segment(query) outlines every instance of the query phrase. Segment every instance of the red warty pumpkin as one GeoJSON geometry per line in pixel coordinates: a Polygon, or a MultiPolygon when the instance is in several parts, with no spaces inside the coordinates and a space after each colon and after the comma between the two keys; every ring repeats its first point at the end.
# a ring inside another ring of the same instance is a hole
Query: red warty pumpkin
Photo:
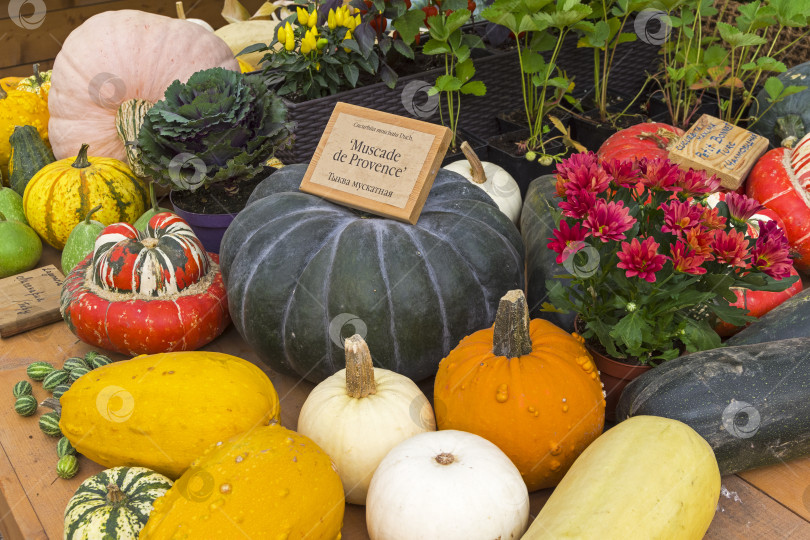
{"type": "Polygon", "coordinates": [[[230,321],[226,293],[219,268],[217,255],[207,253],[187,223],[175,214],[166,212],[157,214],[151,218],[145,231],[140,232],[128,223],[117,223],[106,227],[96,241],[94,250],[66,277],[61,296],[61,312],[70,329],[82,340],[92,345],[126,354],[152,354],[161,352],[198,349],[220,335],[230,321]]]}
{"type": "Polygon", "coordinates": [[[746,195],[756,199],[779,216],[784,223],[784,229],[792,249],[798,251],[798,258],[794,259],[794,265],[801,271],[810,270],[810,133],[801,139],[793,149],[779,148],[771,150],[758,160],[747,179],[746,195]]]}
{"type": "Polygon", "coordinates": [[[616,159],[621,160],[631,160],[645,157],[649,159],[656,158],[668,158],[667,146],[674,140],[684,134],[683,130],[664,123],[641,123],[619,131],[607,139],[598,150],[597,155],[604,160],[616,159]]]}

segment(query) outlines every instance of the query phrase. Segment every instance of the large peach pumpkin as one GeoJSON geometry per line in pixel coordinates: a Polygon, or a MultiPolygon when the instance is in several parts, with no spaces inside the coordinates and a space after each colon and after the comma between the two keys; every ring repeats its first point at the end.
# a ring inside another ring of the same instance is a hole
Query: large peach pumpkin
{"type": "Polygon", "coordinates": [[[551,323],[540,319],[530,320],[523,291],[515,290],[504,295],[498,310],[494,326],[466,337],[440,364],[434,386],[434,402],[437,424],[440,430],[451,429],[475,433],[494,443],[513,461],[530,491],[555,486],[586,447],[602,433],[605,416],[605,401],[597,369],[581,340],[551,323]]]}
{"type": "Polygon", "coordinates": [[[122,104],[134,98],[154,102],[161,100],[167,87],[175,80],[186,81],[193,73],[216,66],[239,72],[239,66],[227,44],[215,34],[192,22],[134,10],[104,11],[88,19],[68,36],[54,62],[49,98],[50,120],[49,126],[52,148],[57,159],[69,158],[84,143],[88,143],[96,156],[113,158],[126,162],[125,146],[118,136],[115,123],[116,113],[122,104]]]}

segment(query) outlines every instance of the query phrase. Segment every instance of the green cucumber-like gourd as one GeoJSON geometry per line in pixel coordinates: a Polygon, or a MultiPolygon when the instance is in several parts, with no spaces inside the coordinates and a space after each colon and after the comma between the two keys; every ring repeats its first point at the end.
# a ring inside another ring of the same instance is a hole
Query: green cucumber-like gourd
{"type": "Polygon", "coordinates": [[[102,472],[85,480],[76,491],[65,508],[64,529],[64,540],[82,540],[112,538],[119,540],[137,540],[140,531],[147,521],[152,510],[154,501],[165,494],[173,484],[168,478],[153,471],[139,467],[117,467],[102,472]]]}
{"type": "Polygon", "coordinates": [[[22,416],[31,416],[36,412],[38,405],[36,398],[32,395],[25,395],[17,398],[15,405],[15,411],[22,416]]]}
{"type": "Polygon", "coordinates": [[[67,438],[63,436],[60,439],[57,444],[57,456],[60,458],[67,455],[76,455],[76,451],[67,438]]]}
{"type": "Polygon", "coordinates": [[[617,408],[617,419],[640,415],[652,415],[672,418],[687,423],[709,442],[716,456],[722,474],[729,474],[810,455],[810,338],[798,338],[752,345],[727,347],[693,353],[664,363],[634,380],[624,390],[617,408]]]}
{"type": "Polygon", "coordinates": [[[106,226],[100,222],[90,219],[93,214],[100,210],[103,206],[99,205],[89,211],[86,215],[84,220],[76,225],[70,233],[64,247],[62,252],[61,263],[63,274],[67,276],[73,268],[77,265],[89,254],[93,252],[96,239],[104,228],[106,226]]]}
{"type": "Polygon", "coordinates": [[[71,357],[64,361],[62,369],[69,372],[76,368],[80,368],[91,369],[90,365],[81,357],[71,357]]]}
{"type": "Polygon", "coordinates": [[[37,381],[41,381],[50,373],[55,370],[54,366],[47,362],[42,361],[38,361],[30,364],[27,369],[27,374],[32,380],[37,381]]]}
{"type": "Polygon", "coordinates": [[[60,415],[55,412],[48,412],[39,417],[39,427],[45,434],[54,437],[61,437],[62,435],[59,425],[60,415]]]}
{"type": "Polygon", "coordinates": [[[94,351],[89,351],[85,356],[85,360],[92,370],[112,363],[111,359],[106,356],[101,354],[94,351]]]}
{"type": "Polygon", "coordinates": [[[83,367],[77,367],[72,370],[69,375],[70,381],[74,382],[80,378],[81,376],[85,375],[91,371],[90,369],[83,367]]]}
{"type": "Polygon", "coordinates": [[[727,345],[748,345],[793,338],[810,337],[810,287],[788,299],[781,304],[752,323],[727,341],[727,345]]]}
{"type": "Polygon", "coordinates": [[[27,125],[23,126],[16,126],[9,139],[11,146],[11,156],[9,164],[9,186],[21,196],[24,194],[25,188],[32,177],[41,169],[47,165],[54,162],[55,158],[52,151],[45,143],[36,128],[27,125]]]}
{"type": "Polygon", "coordinates": [[[522,540],[574,538],[581,540],[701,540],[714,517],[721,486],[720,472],[710,446],[690,427],[678,421],[650,416],[638,416],[620,423],[595,440],[577,459],[548,499],[522,540]]]}
{"type": "Polygon", "coordinates": [[[4,215],[7,220],[17,221],[28,226],[28,222],[23,210],[22,197],[16,192],[10,188],[0,186],[0,212],[4,215]]]}
{"type": "Polygon", "coordinates": [[[78,472],[79,466],[77,457],[74,455],[64,455],[58,459],[56,468],[58,476],[64,479],[69,479],[75,476],[78,472]]]}
{"type": "Polygon", "coordinates": [[[57,386],[61,384],[65,384],[69,379],[69,372],[62,370],[53,370],[52,372],[48,373],[42,381],[43,389],[51,391],[57,386]]]}
{"type": "Polygon", "coordinates": [[[70,384],[60,384],[53,389],[52,394],[54,398],[59,399],[60,399],[63,394],[70,388],[70,384]]]}
{"type": "Polygon", "coordinates": [[[13,390],[13,394],[15,398],[18,398],[25,395],[32,395],[32,388],[31,384],[27,381],[19,381],[14,385],[13,390]]]}

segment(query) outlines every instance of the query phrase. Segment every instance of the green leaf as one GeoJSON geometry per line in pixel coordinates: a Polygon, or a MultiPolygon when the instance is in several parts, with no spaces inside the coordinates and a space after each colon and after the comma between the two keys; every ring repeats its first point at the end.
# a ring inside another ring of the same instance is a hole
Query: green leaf
{"type": "Polygon", "coordinates": [[[346,78],[352,87],[355,87],[359,76],[359,69],[356,65],[352,64],[343,64],[343,72],[346,78]]]}
{"type": "Polygon", "coordinates": [[[460,89],[461,94],[471,94],[477,96],[484,96],[486,93],[486,88],[485,84],[481,81],[471,81],[464,84],[460,89]]]}
{"type": "Polygon", "coordinates": [[[764,71],[768,71],[780,73],[787,71],[787,68],[784,63],[781,62],[769,57],[759,57],[756,62],[758,67],[764,71]]]}
{"type": "Polygon", "coordinates": [[[452,52],[452,51],[447,43],[439,40],[434,39],[430,39],[424,46],[422,52],[426,55],[433,55],[448,54],[452,52]]]}
{"type": "MultiPolygon", "coordinates": [[[[415,37],[419,34],[423,25],[424,14],[421,10],[416,9],[408,11],[403,15],[394,20],[392,24],[394,28],[398,31],[405,44],[409,45],[415,41],[415,37]]],[[[394,46],[400,53],[409,58],[413,58],[413,51],[409,56],[402,52],[395,42],[394,46]]]]}
{"type": "Polygon", "coordinates": [[[430,28],[429,33],[432,38],[445,43],[449,37],[450,32],[447,29],[444,22],[444,17],[441,15],[435,15],[428,18],[427,22],[430,28]]]}
{"type": "Polygon", "coordinates": [[[709,324],[708,320],[695,321],[689,318],[684,318],[686,324],[681,339],[689,352],[693,352],[712,349],[722,346],[720,337],[709,324]]]}
{"type": "Polygon", "coordinates": [[[524,73],[529,74],[539,73],[545,69],[546,65],[545,58],[540,54],[529,52],[522,57],[523,63],[522,68],[524,73]]]}
{"type": "Polygon", "coordinates": [[[415,57],[414,52],[408,44],[402,40],[396,39],[393,43],[393,47],[398,53],[407,58],[413,60],[415,57]]]}
{"type": "Polygon", "coordinates": [[[454,11],[448,16],[445,24],[447,33],[450,34],[461,28],[470,18],[470,11],[466,9],[459,9],[461,10],[454,11]]]}
{"type": "Polygon", "coordinates": [[[481,16],[488,21],[505,27],[517,35],[519,33],[517,19],[513,12],[507,10],[499,9],[495,5],[488,7],[481,12],[481,16]]]}
{"type": "Polygon", "coordinates": [[[747,310],[743,309],[727,304],[714,303],[716,304],[710,304],[709,307],[717,316],[721,320],[729,324],[736,326],[742,326],[757,319],[755,317],[747,315],[747,310]]]}
{"type": "Polygon", "coordinates": [[[455,67],[455,75],[459,78],[462,83],[469,81],[475,73],[475,68],[471,59],[461,62],[457,63],[455,67]]]}
{"type": "Polygon", "coordinates": [[[462,81],[456,77],[449,75],[442,75],[437,78],[435,86],[439,91],[447,92],[452,91],[456,91],[460,89],[462,85],[462,81]]]}
{"type": "Polygon", "coordinates": [[[458,63],[462,63],[468,61],[470,58],[470,49],[466,45],[462,45],[457,49],[455,51],[455,55],[458,63]]]}
{"type": "Polygon", "coordinates": [[[639,311],[634,311],[624,316],[610,331],[609,335],[618,342],[624,343],[631,351],[636,350],[641,346],[643,334],[651,331],[649,323],[644,320],[639,311]]]}

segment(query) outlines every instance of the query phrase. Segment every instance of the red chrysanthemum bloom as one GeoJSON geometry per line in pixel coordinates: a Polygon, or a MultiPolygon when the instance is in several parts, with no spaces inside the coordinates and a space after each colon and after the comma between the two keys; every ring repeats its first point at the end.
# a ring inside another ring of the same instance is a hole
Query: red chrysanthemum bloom
{"type": "Polygon", "coordinates": [[[557,204],[564,215],[575,219],[580,219],[586,216],[593,208],[597,201],[597,196],[595,193],[582,189],[582,190],[569,192],[565,195],[564,199],[557,204]]]}
{"type": "Polygon", "coordinates": [[[593,236],[601,239],[603,243],[612,240],[622,240],[626,238],[624,233],[632,227],[637,221],[629,214],[629,208],[624,207],[623,201],[615,202],[608,202],[603,199],[597,199],[596,203],[584,220],[584,227],[588,232],[587,236],[593,236]]]}
{"type": "Polygon", "coordinates": [[[688,202],[683,202],[672,199],[667,204],[663,204],[659,207],[664,211],[664,223],[662,227],[662,232],[668,232],[680,236],[681,233],[700,226],[703,212],[702,207],[693,205],[688,202]]]}
{"type": "Polygon", "coordinates": [[[633,187],[639,182],[640,176],[640,172],[633,162],[629,160],[623,160],[614,159],[601,162],[606,173],[612,177],[614,182],[617,186],[628,187],[633,187]]]}
{"type": "Polygon", "coordinates": [[[713,245],[713,234],[709,231],[704,230],[700,228],[695,228],[686,231],[685,238],[685,242],[689,249],[705,260],[713,260],[714,258],[712,253],[713,245]]]}
{"type": "Polygon", "coordinates": [[[728,207],[730,216],[733,220],[740,222],[745,223],[754,215],[765,208],[760,202],[743,194],[731,192],[725,195],[725,201],[728,207]]]}
{"type": "Polygon", "coordinates": [[[643,242],[639,242],[636,237],[630,242],[622,242],[621,247],[621,251],[616,254],[620,260],[617,267],[625,270],[627,278],[635,276],[652,283],[656,281],[655,273],[663,268],[663,266],[666,261],[666,256],[657,253],[659,245],[652,237],[647,237],[643,242]]]}
{"type": "Polygon", "coordinates": [[[556,262],[561,265],[565,259],[564,252],[573,244],[581,244],[586,235],[579,222],[570,227],[565,220],[561,220],[557,229],[552,232],[554,238],[547,238],[552,241],[547,244],[548,248],[554,251],[558,254],[556,262]]]}
{"type": "Polygon", "coordinates": [[[705,171],[689,169],[688,171],[681,170],[680,176],[676,185],[681,188],[684,195],[693,195],[713,193],[720,187],[721,180],[715,175],[709,176],[705,171]]]}
{"type": "Polygon", "coordinates": [[[574,154],[556,166],[557,174],[556,192],[559,197],[565,197],[567,193],[584,189],[596,193],[600,193],[608,187],[610,179],[600,166],[596,154],[592,152],[574,154]]]}
{"type": "Polygon", "coordinates": [[[713,244],[713,251],[717,262],[726,263],[732,266],[739,266],[744,267],[747,263],[746,259],[749,257],[748,241],[744,233],[733,229],[728,232],[724,230],[718,230],[714,231],[713,244]]]}
{"type": "Polygon", "coordinates": [[[690,249],[688,245],[682,239],[678,239],[675,244],[670,244],[671,254],[670,259],[672,260],[675,271],[696,275],[705,274],[707,270],[701,266],[706,259],[690,249]]]}
{"type": "Polygon", "coordinates": [[[789,256],[789,243],[784,233],[774,221],[761,222],[759,235],[754,248],[751,252],[751,265],[775,279],[781,279],[789,276],[793,263],[789,256]]]}
{"type": "Polygon", "coordinates": [[[726,225],[726,218],[720,215],[718,208],[705,208],[702,213],[701,220],[701,225],[708,230],[715,230],[724,229],[726,225]]]}
{"type": "Polygon", "coordinates": [[[678,165],[665,158],[641,158],[638,163],[638,167],[641,171],[641,180],[645,187],[652,190],[659,191],[664,190],[674,192],[682,190],[677,184],[680,177],[681,171],[678,165]]]}

